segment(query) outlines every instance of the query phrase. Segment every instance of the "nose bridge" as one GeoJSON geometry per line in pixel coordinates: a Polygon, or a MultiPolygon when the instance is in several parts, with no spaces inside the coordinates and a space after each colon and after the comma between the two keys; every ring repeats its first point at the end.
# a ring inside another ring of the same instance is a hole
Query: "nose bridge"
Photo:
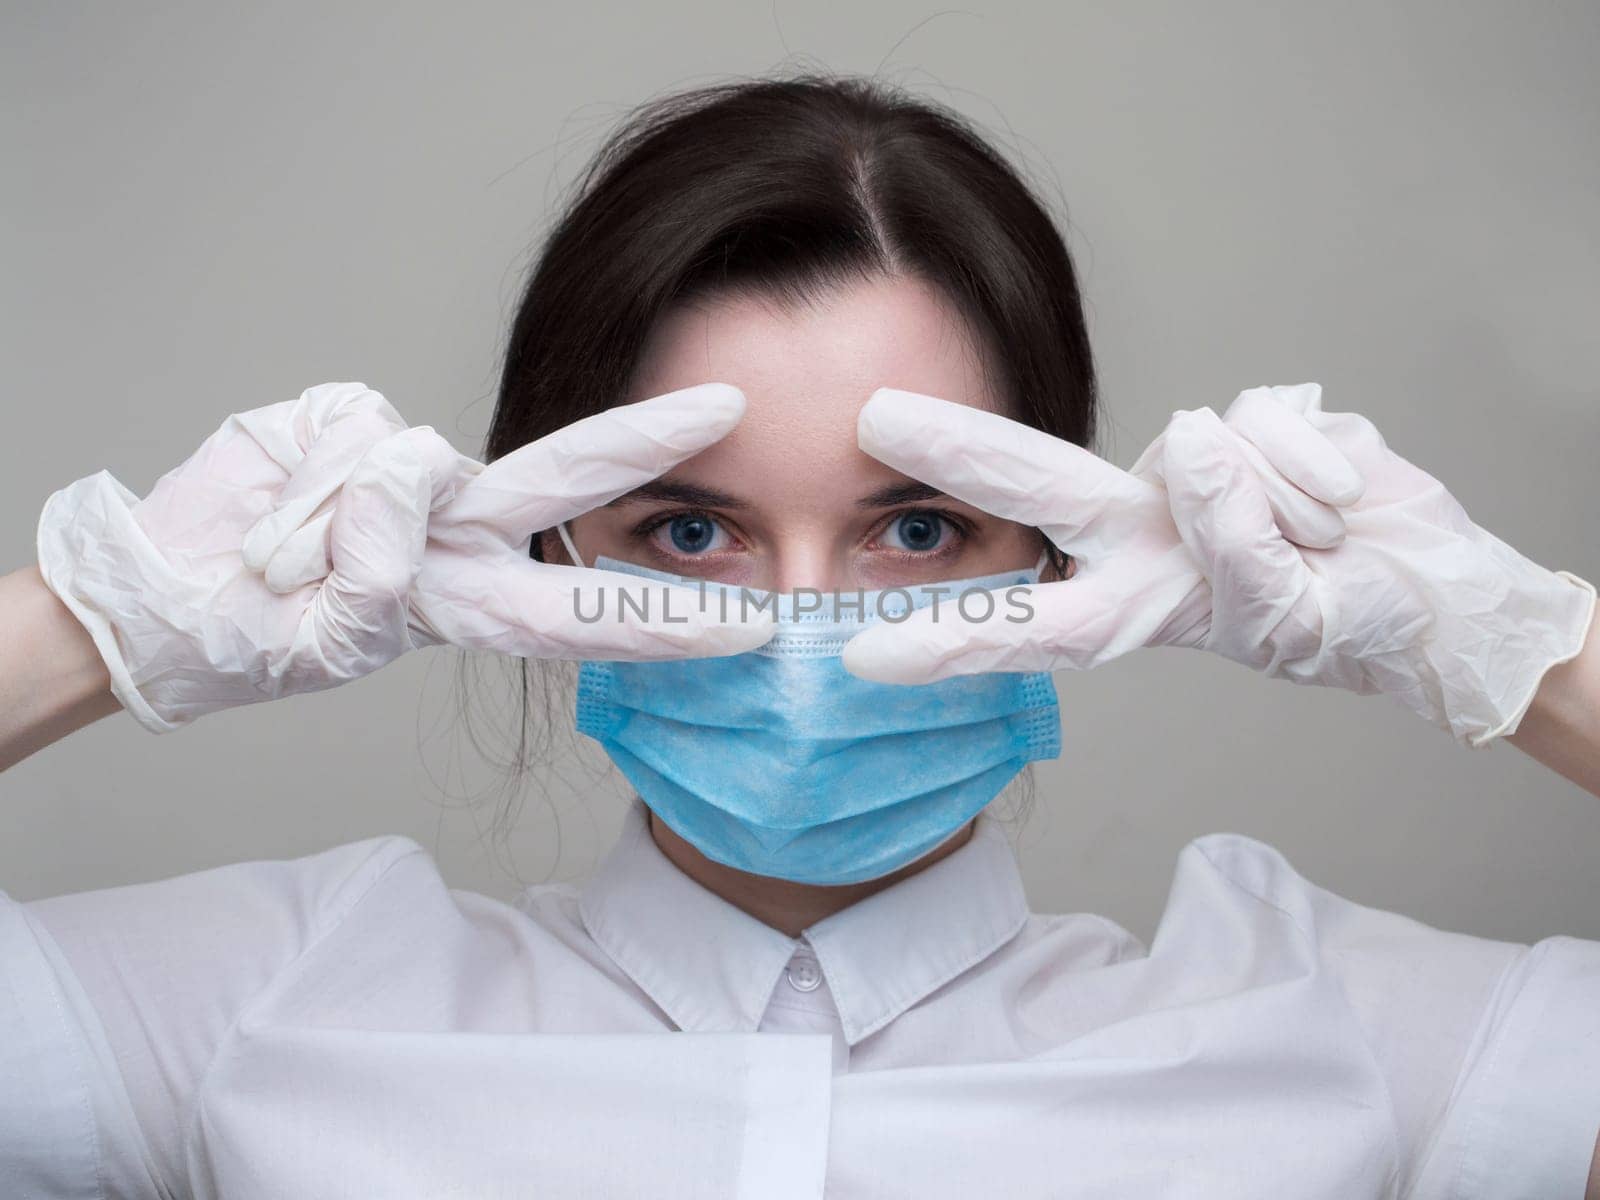
{"type": "Polygon", "coordinates": [[[853,590],[858,586],[849,556],[821,531],[808,528],[796,528],[786,534],[773,545],[766,573],[769,577],[764,586],[774,591],[784,592],[806,588],[827,592],[853,590]]]}

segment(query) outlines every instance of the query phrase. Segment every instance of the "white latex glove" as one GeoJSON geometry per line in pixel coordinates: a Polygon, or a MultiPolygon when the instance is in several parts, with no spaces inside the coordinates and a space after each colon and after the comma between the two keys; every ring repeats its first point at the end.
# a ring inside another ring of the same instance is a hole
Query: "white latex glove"
{"type": "Polygon", "coordinates": [[[330,688],[375,671],[409,650],[444,643],[532,658],[651,659],[737,653],[771,636],[771,614],[724,620],[700,610],[695,593],[609,572],[536,562],[527,556],[534,534],[640,486],[725,435],[742,417],[745,397],[727,384],[705,384],[603,412],[518,449],[487,466],[458,453],[429,426],[408,427],[383,397],[360,383],[331,383],[309,389],[298,398],[233,415],[182,464],[162,477],[143,501],[103,470],[50,496],[39,519],[37,547],[42,578],[93,636],[120,702],[147,730],[167,733],[211,711],[330,688]],[[628,605],[607,604],[602,621],[576,618],[601,611],[594,588],[648,590],[648,618],[628,605]],[[670,621],[656,604],[671,591],[670,621]]]}
{"type": "Polygon", "coordinates": [[[1578,655],[1593,616],[1596,588],[1569,572],[1546,570],[1475,524],[1438,481],[1389,449],[1373,424],[1359,414],[1322,412],[1319,384],[1244,390],[1220,420],[1210,408],[1179,412],[1128,472],[1082,448],[989,412],[892,389],[876,391],[859,416],[861,449],[904,473],[998,516],[1036,527],[1079,563],[1072,579],[1034,586],[1030,622],[933,620],[927,610],[858,634],[843,651],[845,668],[864,678],[911,684],[987,670],[1086,669],[1145,645],[1205,648],[1276,678],[1388,695],[1473,748],[1515,731],[1547,669],[1578,655]]]}

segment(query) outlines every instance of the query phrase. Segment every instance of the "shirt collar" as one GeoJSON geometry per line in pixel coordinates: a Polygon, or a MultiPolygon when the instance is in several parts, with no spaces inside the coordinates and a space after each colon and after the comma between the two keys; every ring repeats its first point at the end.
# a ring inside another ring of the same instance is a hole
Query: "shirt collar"
{"type": "Polygon", "coordinates": [[[809,927],[798,940],[773,929],[694,882],[667,859],[649,834],[647,808],[636,800],[627,814],[618,842],[580,893],[579,910],[590,937],[681,1029],[699,1032],[755,1032],[781,974],[803,942],[813,949],[836,1003],[846,1041],[852,1046],[1003,946],[1021,929],[1029,911],[1015,856],[998,823],[980,814],[973,837],[963,846],[927,868],[809,927]]]}

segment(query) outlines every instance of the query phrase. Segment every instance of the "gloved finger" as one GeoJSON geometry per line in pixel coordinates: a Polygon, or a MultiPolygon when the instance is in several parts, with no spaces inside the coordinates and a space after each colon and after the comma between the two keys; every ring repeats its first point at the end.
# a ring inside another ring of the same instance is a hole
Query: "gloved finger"
{"type": "MultiPolygon", "coordinates": [[[[308,583],[324,579],[330,572],[334,563],[332,542],[335,508],[311,518],[288,534],[272,553],[264,569],[265,582],[274,593],[287,594],[308,583]]],[[[430,513],[449,503],[470,478],[481,470],[481,464],[461,454],[430,426],[418,426],[388,436],[401,439],[415,449],[430,480],[430,513]]],[[[339,486],[344,487],[355,480],[353,466],[339,486]]]]}
{"type": "Polygon", "coordinates": [[[272,554],[263,570],[264,579],[269,589],[276,593],[287,594],[306,584],[323,580],[332,569],[331,532],[334,510],[330,509],[311,518],[294,530],[272,554]]]}
{"type": "Polygon", "coordinates": [[[509,543],[530,541],[532,534],[606,503],[656,477],[725,436],[742,418],[746,399],[738,389],[720,382],[697,385],[592,415],[518,449],[489,464],[463,488],[447,512],[451,522],[476,524],[493,530],[509,543]]]}
{"type": "Polygon", "coordinates": [[[1304,390],[1260,387],[1241,391],[1221,419],[1226,426],[1258,449],[1285,478],[1315,499],[1331,505],[1348,506],[1359,500],[1366,487],[1361,473],[1330,440],[1279,395],[1286,392],[1303,397],[1304,390]]]}
{"type": "Polygon", "coordinates": [[[394,431],[406,428],[408,424],[381,393],[359,382],[326,383],[307,389],[295,404],[293,418],[288,427],[302,453],[309,453],[313,446],[337,423],[355,417],[374,417],[394,431]]]}
{"type": "Polygon", "coordinates": [[[858,445],[865,452],[905,474],[997,516],[1042,529],[1059,548],[1089,560],[1117,544],[1119,533],[1149,519],[1165,505],[1152,486],[1083,448],[1000,415],[929,396],[882,387],[873,393],[858,416],[858,445]]]}
{"type": "Polygon", "coordinates": [[[1274,667],[1286,651],[1283,637],[1271,637],[1300,605],[1311,583],[1311,573],[1299,551],[1281,536],[1257,474],[1213,411],[1203,409],[1177,415],[1168,430],[1162,469],[1178,532],[1212,587],[1212,623],[1205,647],[1236,661],[1274,667]],[[1267,645],[1274,645],[1272,664],[1256,662],[1267,645]]]}
{"type": "Polygon", "coordinates": [[[1265,389],[1282,405],[1314,425],[1318,425],[1317,418],[1323,414],[1322,405],[1322,390],[1320,384],[1312,382],[1296,385],[1274,385],[1265,389]]]}
{"type": "Polygon", "coordinates": [[[525,658],[646,661],[743,653],[769,641],[776,627],[771,609],[729,604],[724,612],[713,594],[605,570],[544,563],[511,553],[485,555],[430,543],[418,585],[415,607],[428,640],[525,658]]]}
{"type": "Polygon", "coordinates": [[[410,594],[425,555],[431,481],[413,430],[398,433],[368,449],[338,494],[330,532],[331,568],[313,598],[311,613],[326,678],[342,681],[373,669],[411,648],[408,629],[410,594]]]}
{"type": "Polygon", "coordinates": [[[997,618],[969,622],[943,608],[921,608],[900,622],[874,624],[853,637],[843,649],[843,666],[858,677],[884,683],[917,684],[978,672],[1090,669],[1142,647],[1175,643],[1206,618],[1208,587],[1181,543],[1175,543],[1152,557],[1132,556],[1085,568],[1069,580],[1028,587],[1026,602],[1030,610],[1025,619],[1013,620],[1006,604],[997,605],[997,618]]]}
{"type": "MultiPolygon", "coordinates": [[[[1331,445],[1367,482],[1363,497],[1371,504],[1389,504],[1426,493],[1445,497],[1453,525],[1471,522],[1434,477],[1391,449],[1373,421],[1357,412],[1323,411],[1321,386],[1313,383],[1289,387],[1277,386],[1265,389],[1280,406],[1297,413],[1331,445]]],[[[1300,543],[1312,548],[1323,548],[1309,542],[1300,543]]],[[[1436,519],[1444,509],[1433,509],[1436,519]]]]}
{"type": "Polygon", "coordinates": [[[329,423],[322,434],[310,446],[278,494],[273,510],[261,518],[247,533],[241,549],[245,565],[253,570],[263,570],[289,537],[305,523],[349,478],[356,464],[371,446],[406,427],[377,412],[354,409],[329,423]]]}
{"type": "Polygon", "coordinates": [[[1384,494],[1383,502],[1390,502],[1398,495],[1406,495],[1436,482],[1419,468],[1393,451],[1372,421],[1360,413],[1323,410],[1320,384],[1304,384],[1292,386],[1276,386],[1266,389],[1281,405],[1298,413],[1315,429],[1371,484],[1376,480],[1384,494]],[[1397,489],[1398,475],[1406,476],[1406,483],[1397,489]]]}
{"type": "Polygon", "coordinates": [[[1316,499],[1285,478],[1254,443],[1230,431],[1235,446],[1256,473],[1278,528],[1286,539],[1306,548],[1328,549],[1341,544],[1347,533],[1346,522],[1339,508],[1316,499]]]}
{"type": "MultiPolygon", "coordinates": [[[[1340,544],[1346,536],[1346,524],[1339,509],[1315,499],[1288,481],[1255,445],[1230,431],[1239,449],[1257,472],[1275,519],[1284,536],[1296,544],[1310,548],[1327,549],[1340,544]]],[[[1161,458],[1165,453],[1166,429],[1149,444],[1129,472],[1162,487],[1161,458]]]]}
{"type": "Polygon", "coordinates": [[[381,394],[359,382],[324,383],[307,389],[297,398],[234,414],[229,419],[229,424],[245,430],[258,448],[286,474],[292,473],[312,447],[337,420],[354,415],[376,416],[398,430],[408,425],[381,394]]]}

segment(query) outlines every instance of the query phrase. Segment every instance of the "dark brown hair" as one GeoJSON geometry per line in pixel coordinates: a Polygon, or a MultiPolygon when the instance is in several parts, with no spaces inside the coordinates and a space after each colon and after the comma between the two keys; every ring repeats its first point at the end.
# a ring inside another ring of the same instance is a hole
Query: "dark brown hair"
{"type": "MultiPolygon", "coordinates": [[[[885,275],[919,276],[949,299],[987,349],[985,371],[1011,417],[1088,448],[1096,432],[1097,385],[1078,283],[1065,242],[1047,210],[1014,167],[957,113],[875,79],[808,73],[797,77],[741,80],[674,93],[637,108],[609,137],[582,175],[542,247],[511,325],[495,410],[482,456],[487,463],[572,422],[623,402],[652,326],[670,305],[727,290],[752,290],[790,302],[819,301],[837,283],[885,275]]],[[[528,671],[524,661],[522,734],[515,768],[530,766],[528,671]]],[[[540,558],[541,536],[534,535],[529,553],[540,558]]]]}

